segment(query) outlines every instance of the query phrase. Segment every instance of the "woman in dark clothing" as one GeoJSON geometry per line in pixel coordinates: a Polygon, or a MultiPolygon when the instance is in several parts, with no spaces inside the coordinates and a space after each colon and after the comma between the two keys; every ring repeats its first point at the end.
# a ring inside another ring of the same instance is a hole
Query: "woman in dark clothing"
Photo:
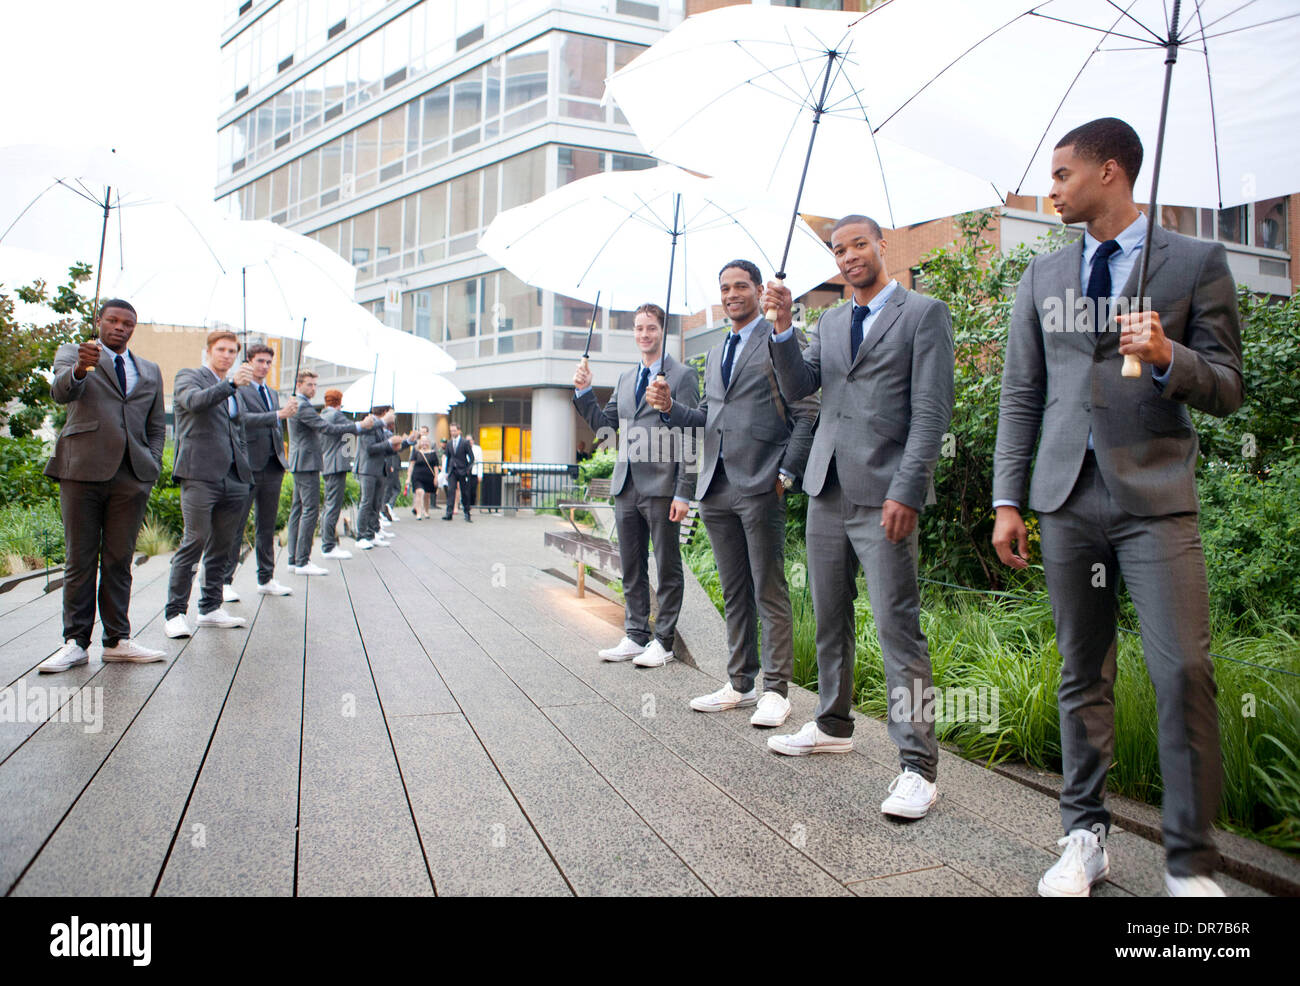
{"type": "Polygon", "coordinates": [[[429,516],[429,507],[436,493],[438,459],[432,448],[430,439],[424,435],[411,455],[409,481],[412,490],[417,521],[425,519],[429,516]]]}

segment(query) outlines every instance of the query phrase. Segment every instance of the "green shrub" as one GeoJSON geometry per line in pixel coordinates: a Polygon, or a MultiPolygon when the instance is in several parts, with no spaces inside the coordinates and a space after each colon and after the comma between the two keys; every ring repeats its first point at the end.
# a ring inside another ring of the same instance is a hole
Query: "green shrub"
{"type": "Polygon", "coordinates": [[[31,505],[7,504],[0,509],[0,563],[6,575],[21,571],[47,567],[46,564],[61,564],[65,559],[65,547],[62,521],[57,501],[47,501],[31,505]]]}
{"type": "Polygon", "coordinates": [[[42,440],[33,436],[17,437],[0,436],[0,503],[7,505],[33,506],[39,504],[58,500],[58,484],[45,475],[44,470],[50,454],[50,448],[42,440]]]}

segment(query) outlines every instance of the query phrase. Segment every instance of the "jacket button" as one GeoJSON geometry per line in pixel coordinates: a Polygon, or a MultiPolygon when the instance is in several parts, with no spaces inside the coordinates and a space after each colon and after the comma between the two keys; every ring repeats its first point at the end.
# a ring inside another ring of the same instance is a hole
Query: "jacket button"
{"type": "Polygon", "coordinates": [[[1103,362],[1105,357],[1102,351],[1099,348],[1094,351],[1093,361],[1097,363],[1103,362]]]}

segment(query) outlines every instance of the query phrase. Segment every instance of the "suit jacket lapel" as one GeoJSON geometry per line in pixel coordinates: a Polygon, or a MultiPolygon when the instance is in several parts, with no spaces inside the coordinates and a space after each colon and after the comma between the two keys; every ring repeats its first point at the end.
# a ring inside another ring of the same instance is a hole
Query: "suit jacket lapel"
{"type": "Polygon", "coordinates": [[[894,290],[893,294],[884,307],[877,315],[870,327],[864,327],[865,334],[856,358],[850,363],[850,373],[862,362],[868,353],[892,327],[900,316],[907,291],[900,284],[894,290]]]}
{"type": "Polygon", "coordinates": [[[771,336],[771,323],[761,318],[751,331],[749,338],[735,357],[728,389],[737,381],[742,368],[752,357],[755,351],[760,347],[760,343],[765,346],[767,337],[771,336]]]}
{"type": "Polygon", "coordinates": [[[105,378],[110,381],[114,389],[125,399],[127,395],[124,392],[116,373],[115,358],[116,354],[104,346],[101,351],[98,365],[105,378]]]}

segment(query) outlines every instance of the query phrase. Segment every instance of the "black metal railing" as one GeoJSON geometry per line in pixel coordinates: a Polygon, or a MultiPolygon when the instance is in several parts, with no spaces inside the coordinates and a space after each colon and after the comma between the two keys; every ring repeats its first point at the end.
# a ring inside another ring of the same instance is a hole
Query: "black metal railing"
{"type": "Polygon", "coordinates": [[[576,491],[578,476],[577,464],[527,462],[513,463],[482,463],[483,475],[478,481],[477,502],[478,509],[486,511],[506,511],[555,509],[560,502],[572,499],[576,491]]]}

